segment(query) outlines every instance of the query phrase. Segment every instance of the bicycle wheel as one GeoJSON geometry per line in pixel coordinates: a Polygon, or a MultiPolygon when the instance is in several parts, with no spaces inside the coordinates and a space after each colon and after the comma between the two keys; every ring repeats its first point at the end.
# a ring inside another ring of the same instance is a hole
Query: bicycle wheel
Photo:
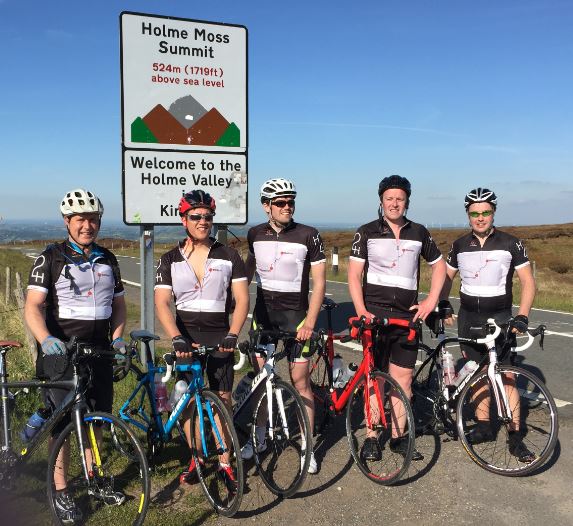
{"type": "Polygon", "coordinates": [[[497,368],[504,378],[513,379],[512,384],[506,386],[514,423],[504,421],[498,414],[494,397],[486,371],[480,372],[469,382],[460,395],[457,408],[457,424],[459,436],[464,447],[472,459],[481,467],[491,472],[507,476],[522,476],[530,473],[537,469],[549,458],[555,447],[558,435],[558,417],[556,405],[550,392],[536,376],[526,370],[511,366],[502,365],[497,368]],[[481,428],[479,437],[470,435],[477,424],[479,416],[481,428]],[[510,435],[510,425],[515,432],[510,435]]]}
{"type": "MultiPolygon", "coordinates": [[[[445,431],[445,427],[444,423],[440,417],[441,412],[439,406],[441,400],[441,396],[437,369],[433,360],[429,360],[424,362],[415,374],[412,384],[412,407],[416,429],[416,436],[420,436],[430,434],[441,434],[445,431]]],[[[424,345],[420,343],[420,348],[424,345]]]]}
{"type": "Polygon", "coordinates": [[[330,403],[329,398],[329,388],[327,366],[327,355],[318,355],[312,361],[310,372],[311,387],[313,394],[315,409],[314,428],[313,435],[322,434],[329,422],[330,415],[329,408],[330,403]]]}
{"type": "Polygon", "coordinates": [[[346,430],[350,448],[353,457],[359,468],[370,480],[383,485],[389,485],[399,480],[407,470],[411,460],[415,442],[414,419],[410,403],[405,393],[395,380],[386,373],[374,370],[371,375],[373,381],[378,381],[384,409],[382,415],[378,409],[378,403],[372,403],[371,410],[373,419],[377,421],[376,427],[370,435],[375,434],[381,455],[379,459],[367,459],[363,450],[365,442],[368,437],[365,410],[365,379],[363,378],[357,385],[349,400],[346,413],[346,430]]]}
{"type": "Polygon", "coordinates": [[[150,484],[147,461],[144,451],[129,427],[118,418],[110,414],[98,412],[83,415],[82,436],[86,460],[87,477],[86,478],[79,439],[75,426],[72,422],[60,433],[49,455],[47,477],[48,499],[56,524],[70,523],[63,520],[61,491],[64,487],[63,480],[65,480],[65,493],[76,511],[74,524],[104,524],[108,523],[141,525],[145,518],[149,502],[150,484]]]}
{"type": "Polygon", "coordinates": [[[207,500],[219,514],[229,517],[233,515],[238,511],[242,498],[244,486],[244,475],[243,466],[240,454],[240,444],[229,413],[221,399],[214,393],[208,390],[203,390],[200,395],[201,401],[201,407],[194,403],[192,422],[192,450],[200,483],[207,500]],[[201,421],[203,431],[202,436],[199,431],[201,421]]]}
{"type": "Polygon", "coordinates": [[[306,477],[312,449],[312,440],[307,412],[303,401],[299,394],[293,386],[275,377],[272,386],[272,396],[270,407],[272,414],[272,428],[269,424],[269,408],[267,392],[265,389],[258,401],[253,415],[252,438],[255,462],[260,476],[266,486],[275,494],[286,498],[292,496],[299,488],[306,477]],[[257,435],[255,422],[266,420],[264,439],[257,435]]]}

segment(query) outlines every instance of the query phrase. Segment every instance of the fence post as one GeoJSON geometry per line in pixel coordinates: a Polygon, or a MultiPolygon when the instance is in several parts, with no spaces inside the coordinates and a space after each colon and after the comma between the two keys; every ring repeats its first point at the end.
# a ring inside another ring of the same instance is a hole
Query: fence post
{"type": "Polygon", "coordinates": [[[338,274],[339,269],[338,254],[338,247],[333,247],[332,260],[332,265],[333,273],[336,277],[338,274]]]}
{"type": "MultiPolygon", "coordinates": [[[[16,286],[14,290],[14,294],[16,298],[17,305],[19,310],[23,313],[25,300],[19,272],[16,272],[15,276],[16,280],[16,286]]],[[[32,358],[34,365],[36,364],[37,356],[37,349],[35,339],[29,330],[27,324],[24,323],[25,332],[27,343],[28,350],[32,358]]]]}
{"type": "Polygon", "coordinates": [[[6,270],[6,278],[5,299],[5,304],[8,305],[10,299],[11,273],[11,269],[7,265],[6,270]]]}

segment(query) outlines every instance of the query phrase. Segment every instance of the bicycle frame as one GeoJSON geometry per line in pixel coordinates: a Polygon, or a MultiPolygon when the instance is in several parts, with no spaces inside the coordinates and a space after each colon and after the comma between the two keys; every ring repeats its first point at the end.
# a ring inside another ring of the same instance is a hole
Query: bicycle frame
{"type": "Polygon", "coordinates": [[[84,434],[78,431],[82,428],[82,417],[87,411],[88,407],[83,397],[87,388],[88,380],[79,375],[75,366],[73,379],[48,381],[38,380],[7,382],[6,358],[4,349],[0,354],[0,383],[2,395],[2,411],[4,416],[2,434],[3,439],[1,451],[13,452],[10,423],[10,411],[8,405],[8,389],[35,388],[47,389],[52,388],[64,388],[70,391],[64,399],[61,406],[57,407],[38,432],[20,452],[16,457],[18,464],[25,462],[48,437],[57,424],[69,413],[76,427],[80,454],[85,478],[89,481],[89,470],[84,452],[88,447],[92,450],[95,463],[98,467],[99,459],[98,447],[93,430],[88,435],[89,447],[84,443],[84,434]]]}
{"type": "MultiPolygon", "coordinates": [[[[154,386],[155,374],[159,373],[163,375],[167,373],[168,377],[164,376],[163,381],[167,382],[170,376],[165,366],[155,366],[152,357],[148,341],[144,341],[146,358],[146,372],[138,375],[138,383],[133,392],[119,410],[120,419],[137,427],[144,432],[149,432],[152,422],[159,433],[160,440],[164,443],[168,442],[172,431],[183,412],[193,397],[195,397],[198,410],[201,441],[204,455],[207,455],[207,448],[204,430],[203,413],[203,406],[201,393],[204,387],[203,373],[200,362],[195,361],[191,364],[175,365],[176,372],[189,372],[193,375],[186,391],[181,397],[169,415],[164,425],[161,416],[157,409],[154,386]],[[145,423],[144,424],[130,416],[128,411],[130,403],[139,395],[140,397],[137,413],[145,423]],[[146,394],[149,396],[152,414],[148,416],[143,409],[143,404],[146,394]]],[[[206,405],[207,414],[215,432],[216,438],[219,444],[224,444],[210,405],[206,405]]]]}

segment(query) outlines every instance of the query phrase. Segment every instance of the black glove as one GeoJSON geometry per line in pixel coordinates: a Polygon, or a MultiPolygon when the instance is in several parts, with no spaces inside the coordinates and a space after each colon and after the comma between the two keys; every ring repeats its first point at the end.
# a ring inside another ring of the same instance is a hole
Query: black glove
{"type": "Polygon", "coordinates": [[[528,327],[529,321],[527,316],[523,315],[518,315],[510,322],[511,328],[515,328],[519,333],[526,333],[528,329],[528,327]]]}
{"type": "Polygon", "coordinates": [[[238,337],[238,335],[233,333],[228,333],[226,337],[223,340],[220,345],[221,348],[226,349],[235,349],[237,345],[238,337]]]}
{"type": "Polygon", "coordinates": [[[191,338],[187,339],[181,335],[172,338],[172,347],[175,352],[184,353],[188,353],[192,351],[191,344],[195,342],[191,338]]]}
{"type": "Polygon", "coordinates": [[[448,301],[450,300],[440,300],[437,306],[440,316],[444,318],[448,317],[454,314],[454,310],[452,304],[448,301]]]}

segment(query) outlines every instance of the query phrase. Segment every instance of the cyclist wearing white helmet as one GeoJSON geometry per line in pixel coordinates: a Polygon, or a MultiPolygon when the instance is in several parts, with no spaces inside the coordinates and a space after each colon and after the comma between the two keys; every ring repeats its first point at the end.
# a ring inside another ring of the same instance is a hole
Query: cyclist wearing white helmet
{"type": "MultiPolygon", "coordinates": [[[[458,315],[458,333],[460,337],[471,337],[470,328],[482,326],[489,318],[493,318],[499,323],[506,323],[512,316],[513,297],[512,293],[513,273],[517,273],[521,286],[520,304],[516,316],[512,319],[513,332],[524,333],[528,327],[528,317],[535,295],[535,282],[524,244],[521,240],[494,227],[494,218],[497,206],[497,198],[494,192],[486,188],[479,187],[468,192],[464,201],[471,231],[453,242],[447,258],[447,277],[440,297],[447,301],[455,275],[459,272],[461,281],[460,296],[460,309],[458,315]]],[[[478,425],[471,431],[469,439],[477,443],[493,440],[494,434],[489,422],[489,396],[485,396],[478,408],[478,425]]],[[[534,458],[521,441],[518,425],[519,410],[515,412],[516,423],[510,437],[510,450],[521,462],[531,462],[534,458]]],[[[465,357],[480,363],[483,357],[479,350],[462,344],[462,351],[465,357]]],[[[513,403],[519,408],[519,398],[514,389],[508,390],[513,403]]],[[[453,316],[446,320],[447,325],[453,325],[453,316]]],[[[511,386],[511,378],[505,378],[505,382],[511,386]]],[[[506,363],[511,361],[508,355],[506,363]]]]}
{"type": "MultiPolygon", "coordinates": [[[[291,382],[305,401],[312,429],[314,424],[314,403],[310,382],[309,359],[305,356],[308,350],[307,342],[314,329],[324,296],[326,283],[325,274],[326,262],[322,240],[317,229],[295,222],[293,218],[297,193],[294,183],[288,179],[276,178],[266,181],[261,187],[260,196],[263,209],[268,217],[268,221],[250,229],[247,235],[249,250],[246,266],[249,280],[256,276],[257,286],[257,297],[253,317],[253,326],[261,325],[266,329],[277,329],[297,332],[297,344],[291,345],[289,358],[291,382]],[[309,277],[313,279],[313,289],[309,299],[309,277]]],[[[253,447],[250,441],[243,447],[242,457],[249,460],[253,455],[253,447]]],[[[308,467],[309,473],[317,473],[318,467],[313,453],[308,467]]],[[[264,436],[264,422],[259,422],[256,430],[264,436]]],[[[257,357],[258,368],[265,362],[261,357],[257,357]]]]}
{"type": "MultiPolygon", "coordinates": [[[[116,257],[108,250],[95,243],[100,228],[103,206],[99,198],[89,191],[82,189],[76,189],[66,193],[60,203],[60,208],[68,234],[68,240],[48,246],[36,259],[31,269],[24,312],[26,322],[38,343],[37,374],[41,377],[53,377],[59,375],[58,366],[65,351],[65,343],[73,336],[102,348],[110,349],[110,342],[119,353],[125,352],[125,343],[122,338],[126,317],[124,290],[116,257]]],[[[113,364],[105,359],[93,364],[93,383],[87,394],[93,409],[111,412],[113,395],[113,364]]],[[[68,523],[81,517],[81,512],[66,491],[66,470],[60,470],[55,473],[57,495],[56,510],[62,521],[68,523]]],[[[62,389],[50,389],[45,392],[46,404],[52,407],[59,406],[69,391],[62,389]]],[[[125,498],[122,493],[114,492],[106,496],[107,501],[121,504],[125,498]]],[[[54,431],[54,435],[58,434],[68,422],[62,421],[54,431]]],[[[63,378],[71,378],[71,371],[69,367],[63,378]]]]}
{"type": "MultiPolygon", "coordinates": [[[[435,309],[445,276],[445,266],[441,253],[425,227],[406,218],[411,192],[410,182],[404,176],[392,175],[380,180],[378,191],[380,201],[379,218],[358,228],[351,249],[348,270],[348,284],[351,297],[358,316],[385,318],[389,317],[413,320],[424,319],[435,309]],[[418,302],[419,266],[421,257],[431,266],[431,285],[428,297],[418,302]]],[[[377,349],[378,367],[385,368],[382,357],[389,355],[388,371],[410,398],[413,373],[417,357],[417,341],[407,341],[408,331],[400,327],[389,328],[377,349]]],[[[375,429],[368,429],[361,453],[367,460],[378,461],[382,458],[380,439],[375,429]]],[[[400,436],[400,429],[406,422],[405,416],[397,416],[398,424],[389,445],[393,452],[405,455],[407,443],[400,436]]],[[[423,460],[423,455],[414,449],[413,460],[423,460]]]]}

